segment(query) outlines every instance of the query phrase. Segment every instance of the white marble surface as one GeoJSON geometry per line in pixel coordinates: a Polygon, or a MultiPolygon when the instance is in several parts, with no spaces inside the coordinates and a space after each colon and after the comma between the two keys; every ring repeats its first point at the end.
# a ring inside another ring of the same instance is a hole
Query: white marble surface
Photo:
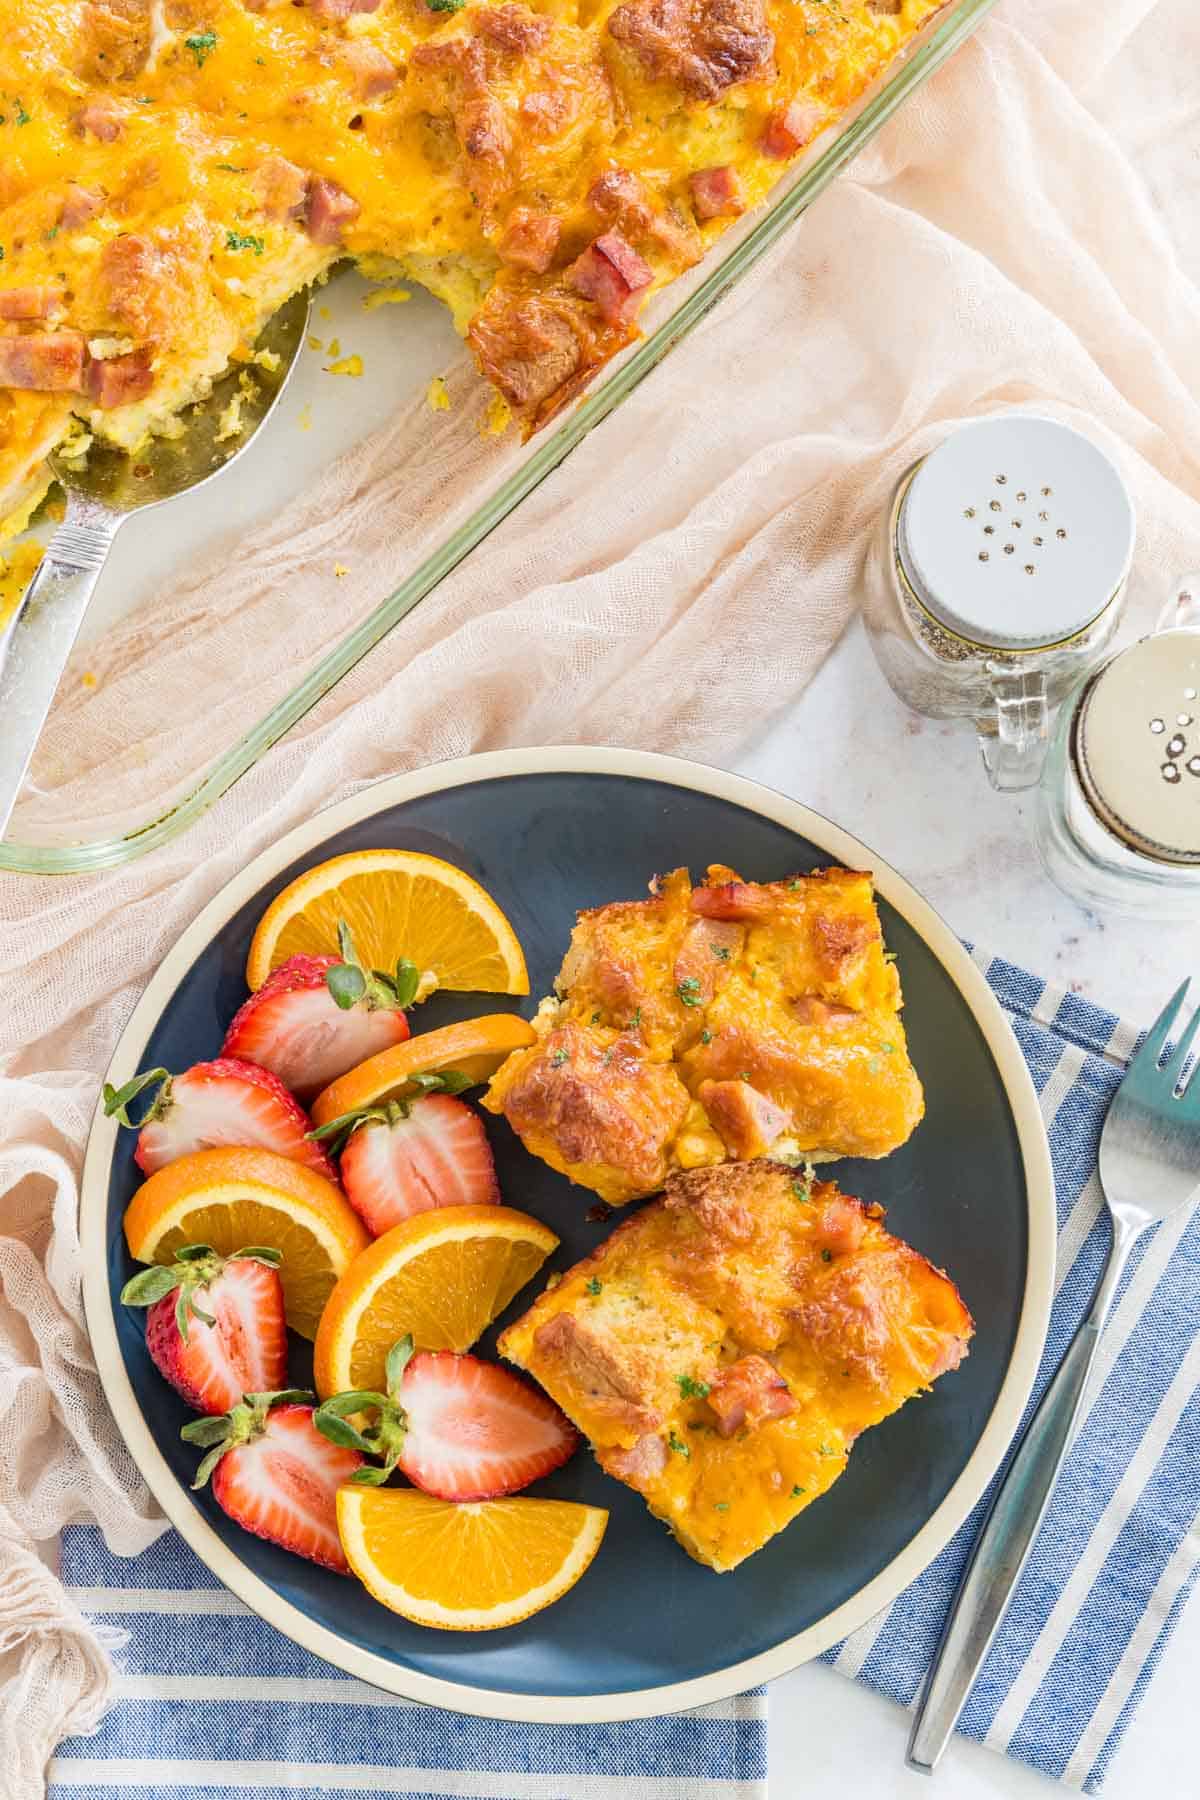
{"type": "MultiPolygon", "coordinates": [[[[910,879],[959,933],[1142,1023],[1150,1020],[1185,972],[1200,974],[1200,927],[1166,927],[1088,915],[1052,887],[1042,873],[1029,833],[1031,799],[995,795],[986,784],[971,734],[916,719],[893,697],[876,668],[860,626],[852,629],[790,717],[746,748],[736,767],[846,825],[910,879]]],[[[903,1766],[909,1715],[821,1665],[809,1665],[778,1681],[771,1690],[769,1800],[914,1800],[939,1793],[943,1800],[1035,1800],[1054,1791],[1047,1779],[974,1743],[956,1738],[932,1783],[903,1766]]],[[[1200,1667],[1200,1605],[1193,1603],[1183,1618],[1103,1789],[1108,1800],[1185,1800],[1200,1793],[1193,1742],[1196,1669],[1200,1667]]]]}

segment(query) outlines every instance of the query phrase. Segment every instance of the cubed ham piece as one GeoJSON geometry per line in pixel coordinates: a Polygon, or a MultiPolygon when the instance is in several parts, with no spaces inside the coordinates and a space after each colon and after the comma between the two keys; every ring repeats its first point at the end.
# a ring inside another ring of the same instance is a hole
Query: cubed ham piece
{"type": "Polygon", "coordinates": [[[818,1247],[837,1255],[851,1254],[860,1247],[866,1232],[866,1218],[861,1206],[851,1199],[839,1196],[824,1204],[817,1220],[813,1240],[818,1247]]]}
{"type": "Polygon", "coordinates": [[[805,994],[796,997],[790,1001],[791,1010],[799,1023],[820,1029],[844,1025],[856,1019],[858,1015],[854,1009],[838,1003],[828,1002],[815,994],[805,994]]]}
{"type": "Polygon", "coordinates": [[[310,0],[311,11],[315,17],[328,21],[343,20],[359,13],[371,13],[377,10],[381,0],[310,0]]]}
{"type": "Polygon", "coordinates": [[[499,245],[499,253],[503,261],[512,266],[543,274],[550,266],[558,247],[562,225],[555,215],[518,205],[510,214],[499,245]]]}
{"type": "Polygon", "coordinates": [[[708,918],[749,922],[766,920],[774,916],[779,906],[778,898],[769,887],[757,884],[734,881],[714,886],[699,887],[692,892],[690,904],[693,912],[708,918]]]}
{"type": "Polygon", "coordinates": [[[661,1475],[668,1462],[668,1448],[661,1436],[652,1433],[641,1436],[631,1448],[610,1450],[605,1459],[605,1466],[609,1471],[636,1488],[643,1488],[661,1475]]]}
{"type": "Polygon", "coordinates": [[[751,1431],[770,1420],[784,1416],[794,1410],[795,1403],[782,1375],[765,1357],[751,1353],[708,1377],[709,1390],[707,1404],[715,1415],[719,1434],[727,1439],[744,1428],[751,1431]]]}
{"type": "Polygon", "coordinates": [[[694,210],[698,220],[704,222],[720,217],[739,216],[744,210],[744,201],[736,172],[729,164],[693,172],[689,178],[694,210]]]}
{"type": "Polygon", "coordinates": [[[101,209],[103,202],[102,196],[78,183],[70,182],[67,187],[59,215],[59,224],[62,229],[74,231],[92,220],[101,209]]]}
{"type": "Polygon", "coordinates": [[[306,208],[310,178],[308,172],[281,155],[271,154],[266,157],[251,176],[251,185],[261,211],[267,218],[278,221],[301,216],[306,208]]]}
{"type": "Polygon", "coordinates": [[[124,111],[117,103],[103,95],[86,103],[74,116],[74,123],[79,135],[90,135],[104,142],[112,142],[119,138],[124,128],[124,111]]]}
{"type": "Polygon", "coordinates": [[[123,355],[105,359],[93,358],[86,369],[86,390],[94,405],[106,410],[135,402],[145,397],[153,385],[150,351],[143,347],[123,355]]]}
{"type": "Polygon", "coordinates": [[[85,339],[79,331],[35,332],[20,336],[0,336],[0,387],[38,391],[79,391],[83,383],[85,339]]]}
{"type": "Polygon", "coordinates": [[[15,321],[46,320],[60,312],[64,306],[62,290],[53,286],[30,286],[0,289],[0,320],[15,321]]]}
{"type": "Polygon", "coordinates": [[[825,121],[824,111],[817,103],[804,99],[795,99],[786,108],[778,110],[770,115],[764,128],[760,142],[764,154],[780,159],[786,159],[811,142],[825,121]]]}
{"type": "Polygon", "coordinates": [[[625,324],[633,308],[636,294],[651,283],[654,271],[618,232],[609,231],[596,238],[567,270],[568,282],[578,292],[593,301],[607,323],[625,324]]]}
{"type": "Polygon", "coordinates": [[[364,40],[349,40],[342,52],[342,60],[352,80],[357,97],[365,102],[375,99],[389,92],[396,86],[400,77],[398,68],[385,53],[376,46],[364,40]]]}
{"type": "Polygon", "coordinates": [[[777,1140],[790,1129],[793,1120],[787,1112],[744,1080],[707,1080],[700,1083],[697,1097],[734,1160],[745,1161],[769,1155],[777,1140]]]}
{"type": "Polygon", "coordinates": [[[344,229],[357,218],[361,210],[359,203],[337,184],[324,177],[319,177],[313,180],[309,189],[307,212],[307,231],[313,242],[322,245],[341,245],[344,229]]]}

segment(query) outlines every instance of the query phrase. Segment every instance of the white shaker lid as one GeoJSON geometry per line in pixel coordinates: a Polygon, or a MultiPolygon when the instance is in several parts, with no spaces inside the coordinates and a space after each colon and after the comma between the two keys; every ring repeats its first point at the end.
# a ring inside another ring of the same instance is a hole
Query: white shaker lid
{"type": "Polygon", "coordinates": [[[1200,631],[1172,630],[1139,641],[1105,665],[1088,690],[1075,719],[1073,750],[1081,784],[1092,807],[1110,831],[1135,850],[1154,859],[1175,864],[1200,865],[1200,631]]]}
{"type": "Polygon", "coordinates": [[[1106,606],[1129,571],[1135,530],[1132,504],[1118,469],[1094,443],[1065,424],[1031,415],[1006,414],[961,427],[923,461],[909,486],[900,515],[899,548],[903,568],[916,594],[930,613],[956,635],[989,648],[1017,650],[1058,643],[1084,629],[1106,606]]]}

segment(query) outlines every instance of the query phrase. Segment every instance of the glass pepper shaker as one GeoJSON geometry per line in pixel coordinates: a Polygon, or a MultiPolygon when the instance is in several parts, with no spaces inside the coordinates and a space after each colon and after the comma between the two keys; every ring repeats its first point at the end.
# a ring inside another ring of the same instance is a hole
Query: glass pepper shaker
{"type": "Polygon", "coordinates": [[[873,650],[891,687],[914,710],[932,718],[961,718],[974,724],[988,777],[998,789],[1021,789],[1036,785],[1047,748],[1049,716],[1080,676],[1101,658],[1117,625],[1133,550],[1135,527],[1132,503],[1117,466],[1089,438],[1055,420],[1014,412],[964,426],[902,475],[866,558],[864,613],[873,650]]]}
{"type": "Polygon", "coordinates": [[[1154,634],[1128,647],[1083,680],[1062,709],[1039,788],[1036,823],[1037,844],[1047,873],[1059,887],[1085,905],[1149,919],[1200,922],[1200,576],[1178,584],[1154,634]]]}

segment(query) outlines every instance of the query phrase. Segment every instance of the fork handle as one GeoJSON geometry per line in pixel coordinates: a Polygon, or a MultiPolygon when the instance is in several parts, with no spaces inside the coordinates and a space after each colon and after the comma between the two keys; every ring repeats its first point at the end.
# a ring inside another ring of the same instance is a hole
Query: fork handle
{"type": "Polygon", "coordinates": [[[977,1539],[950,1610],[913,1725],[906,1760],[910,1767],[931,1775],[941,1757],[1006,1612],[1045,1513],[1072,1438],[1103,1327],[1136,1235],[1118,1231],[1089,1316],[1079,1329],[1022,1438],[977,1539]]]}
{"type": "Polygon", "coordinates": [[[96,584],[123,516],[91,501],[80,504],[72,494],[64,520],[54,534],[16,615],[0,637],[0,838],[4,834],[34,750],[96,584]]]}

